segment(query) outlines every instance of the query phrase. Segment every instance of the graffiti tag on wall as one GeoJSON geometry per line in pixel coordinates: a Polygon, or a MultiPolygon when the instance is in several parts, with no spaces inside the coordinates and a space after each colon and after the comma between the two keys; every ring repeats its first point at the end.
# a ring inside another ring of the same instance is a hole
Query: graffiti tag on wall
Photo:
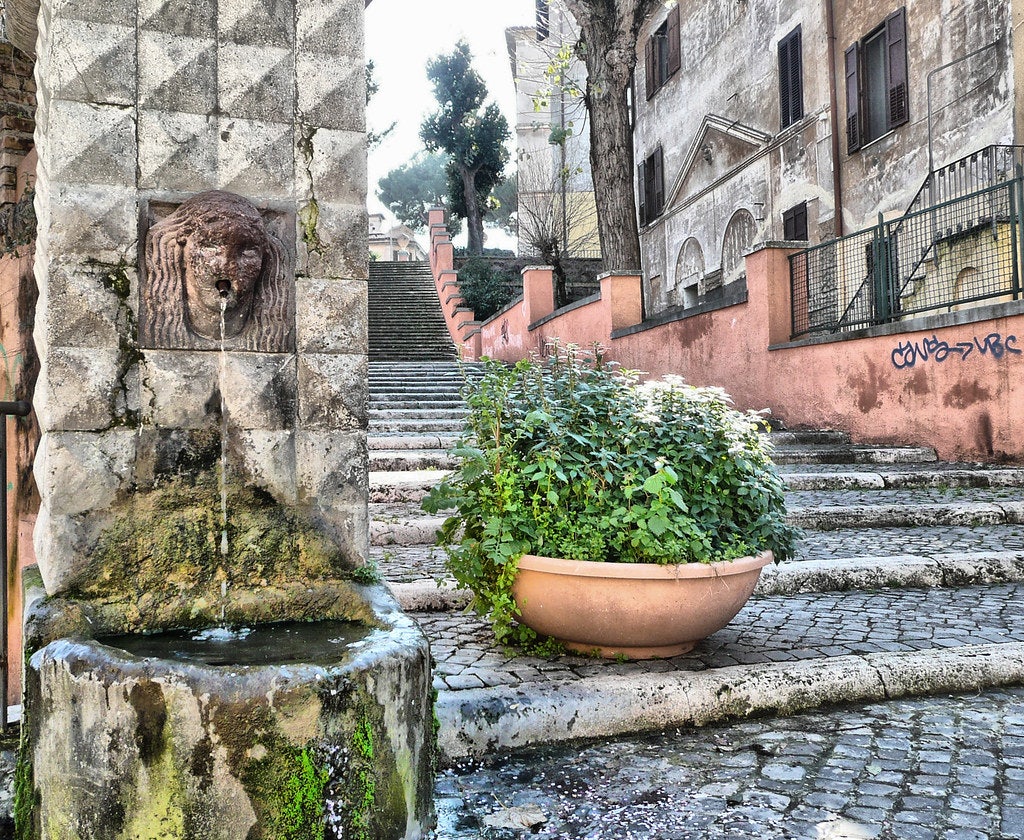
{"type": "Polygon", "coordinates": [[[913,342],[908,339],[898,344],[891,353],[892,364],[897,369],[906,369],[930,360],[941,364],[953,355],[961,361],[965,361],[976,352],[981,356],[990,356],[997,361],[1007,355],[1020,355],[1024,352],[1016,346],[1018,337],[1014,335],[1003,336],[999,333],[993,332],[981,339],[976,336],[971,340],[960,341],[953,343],[938,339],[936,335],[913,342]]]}

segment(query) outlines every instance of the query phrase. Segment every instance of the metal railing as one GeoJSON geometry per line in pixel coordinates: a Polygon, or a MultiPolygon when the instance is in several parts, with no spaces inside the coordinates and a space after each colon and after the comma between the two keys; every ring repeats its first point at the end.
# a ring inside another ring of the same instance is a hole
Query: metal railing
{"type": "Polygon", "coordinates": [[[26,401],[0,401],[0,415],[4,422],[3,433],[0,437],[0,508],[3,512],[0,516],[0,543],[2,547],[4,559],[2,581],[0,581],[0,613],[3,617],[0,638],[2,649],[0,656],[0,712],[0,728],[6,734],[9,725],[8,714],[9,701],[8,694],[8,680],[10,668],[10,659],[8,654],[9,638],[8,614],[9,604],[10,556],[8,538],[7,482],[7,460],[6,417],[11,416],[26,417],[32,410],[31,404],[26,401]]]}
{"type": "Polygon", "coordinates": [[[912,214],[940,203],[953,200],[1012,179],[1018,167],[1024,165],[1024,146],[991,145],[935,170],[927,177],[907,210],[907,214],[912,214]]]}
{"type": "MultiPolygon", "coordinates": [[[[1017,163],[1015,176],[971,191],[970,185],[989,182],[988,174],[976,177],[965,165],[963,174],[934,180],[954,197],[928,204],[888,223],[880,218],[878,226],[809,248],[790,256],[793,338],[816,333],[837,333],[889,322],[930,311],[952,310],[981,301],[1018,300],[1021,290],[1023,179],[1017,163]]],[[[1000,169],[993,167],[986,171],[995,175],[1000,169]]]]}

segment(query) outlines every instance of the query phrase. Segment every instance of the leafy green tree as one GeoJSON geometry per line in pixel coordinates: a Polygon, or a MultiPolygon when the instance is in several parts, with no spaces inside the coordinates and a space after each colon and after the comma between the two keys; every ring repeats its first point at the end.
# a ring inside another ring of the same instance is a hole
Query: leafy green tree
{"type": "Polygon", "coordinates": [[[483,219],[488,210],[488,200],[493,188],[500,183],[509,154],[505,144],[510,135],[507,121],[495,103],[484,106],[487,89],[480,76],[472,67],[472,55],[465,41],[459,41],[452,53],[438,56],[427,63],[427,72],[439,109],[425,119],[421,127],[421,138],[429,151],[442,151],[449,156],[448,177],[452,213],[466,219],[468,234],[468,251],[472,254],[481,254],[483,246],[483,219]]]}
{"type": "Polygon", "coordinates": [[[610,270],[640,270],[641,263],[633,180],[634,160],[628,96],[632,75],[637,62],[636,46],[640,28],[647,17],[667,0],[563,0],[580,27],[581,35],[577,51],[588,69],[584,99],[590,116],[591,160],[597,202],[599,235],[605,266],[610,270]]]}
{"type": "Polygon", "coordinates": [[[425,227],[427,209],[433,206],[450,204],[447,198],[448,190],[447,159],[443,153],[418,154],[411,161],[392,170],[378,181],[378,196],[400,222],[415,230],[425,227]]]}

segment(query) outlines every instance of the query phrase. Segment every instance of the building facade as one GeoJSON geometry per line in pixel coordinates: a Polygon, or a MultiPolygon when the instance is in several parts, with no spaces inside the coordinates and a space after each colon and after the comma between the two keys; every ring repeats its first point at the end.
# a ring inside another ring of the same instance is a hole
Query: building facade
{"type": "Polygon", "coordinates": [[[580,93],[584,89],[585,67],[573,55],[580,34],[574,19],[559,0],[538,0],[536,26],[507,29],[506,38],[516,93],[516,150],[518,189],[518,229],[520,255],[550,258],[597,258],[600,254],[586,110],[580,93]]]}
{"type": "MultiPolygon", "coordinates": [[[[825,243],[921,207],[919,195],[929,173],[955,164],[978,171],[952,193],[933,178],[929,193],[933,203],[1012,178],[1016,154],[968,159],[986,149],[1008,149],[1021,142],[1021,82],[1024,53],[1014,47],[1022,0],[894,0],[887,6],[865,0],[702,0],[658,10],[642,30],[634,90],[636,106],[635,146],[647,314],[736,300],[744,273],[744,256],[760,243],[774,241],[825,243]]],[[[857,260],[833,260],[833,274],[846,268],[847,282],[827,278],[829,306],[841,314],[855,304],[862,275],[876,270],[870,247],[856,242],[857,260]]],[[[924,262],[900,253],[901,278],[891,282],[889,312],[914,307],[913,293],[925,280],[924,262]]],[[[889,262],[897,264],[895,244],[889,262]]]]}
{"type": "Polygon", "coordinates": [[[413,230],[405,225],[389,226],[382,213],[373,213],[368,216],[369,232],[369,247],[370,259],[376,261],[399,262],[422,261],[426,259],[426,252],[416,240],[413,230]]]}

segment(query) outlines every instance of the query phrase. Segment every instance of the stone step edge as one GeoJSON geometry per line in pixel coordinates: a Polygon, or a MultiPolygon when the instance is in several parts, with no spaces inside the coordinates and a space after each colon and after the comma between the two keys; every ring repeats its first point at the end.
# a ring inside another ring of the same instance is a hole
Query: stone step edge
{"type": "MultiPolygon", "coordinates": [[[[789,473],[780,476],[787,490],[831,490],[920,489],[941,486],[947,486],[968,489],[979,489],[1024,486],[1024,469],[1003,469],[990,471],[980,470],[976,472],[965,470],[957,470],[947,473],[932,471],[910,471],[894,473],[861,472],[853,471],[849,472],[789,473]]],[[[393,471],[379,470],[371,473],[371,487],[375,482],[381,486],[399,485],[408,487],[410,482],[402,477],[409,473],[398,470],[393,471]]],[[[444,476],[451,474],[452,470],[433,470],[438,480],[444,476]]],[[[372,436],[368,434],[368,446],[373,449],[372,436]]],[[[402,436],[388,435],[380,438],[396,439],[402,436]]],[[[434,440],[441,436],[421,436],[425,439],[434,440]]],[[[408,439],[418,441],[422,437],[416,436],[408,439]]]]}
{"type": "MultiPolygon", "coordinates": [[[[1024,581],[1024,552],[976,552],[926,556],[912,555],[795,561],[763,568],[753,598],[841,591],[905,588],[940,588],[1017,582],[1024,581]]],[[[465,610],[469,605],[471,593],[457,589],[454,579],[423,579],[409,582],[387,582],[389,587],[403,609],[410,612],[465,610]]]]}
{"type": "MultiPolygon", "coordinates": [[[[834,531],[852,529],[957,525],[1005,525],[1024,524],[1024,502],[1014,503],[1001,503],[833,506],[791,507],[786,518],[787,523],[796,527],[819,531],[834,531]]],[[[409,545],[433,543],[435,533],[447,516],[415,515],[392,516],[386,521],[372,520],[370,527],[371,543],[375,545],[409,545]]],[[[441,460],[424,457],[422,461],[432,460],[435,465],[441,465],[441,460]]],[[[382,465],[371,457],[371,465],[382,465]]]]}
{"type": "Polygon", "coordinates": [[[618,736],[685,726],[701,726],[720,721],[762,715],[787,715],[810,709],[852,702],[873,702],[934,694],[975,692],[985,688],[1024,684],[1024,643],[1014,642],[917,651],[872,653],[778,663],[732,666],[698,672],[595,676],[564,683],[440,691],[434,707],[439,724],[437,740],[441,761],[449,764],[464,757],[557,742],[618,736]]]}

